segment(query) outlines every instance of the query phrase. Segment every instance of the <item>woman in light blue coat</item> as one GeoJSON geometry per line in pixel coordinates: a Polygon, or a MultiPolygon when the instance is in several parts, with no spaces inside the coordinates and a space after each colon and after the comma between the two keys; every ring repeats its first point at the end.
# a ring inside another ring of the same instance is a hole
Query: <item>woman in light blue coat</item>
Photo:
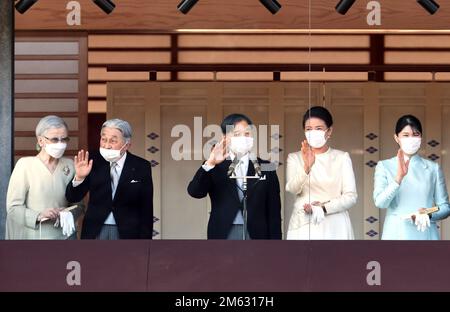
{"type": "Polygon", "coordinates": [[[439,233],[436,221],[446,218],[450,213],[450,205],[444,176],[439,164],[420,157],[417,153],[420,148],[422,136],[422,127],[420,121],[412,115],[405,115],[399,119],[396,126],[394,139],[400,146],[396,157],[378,162],[375,172],[373,198],[377,207],[387,209],[382,236],[383,240],[439,240],[439,233]],[[430,214],[425,209],[438,206],[439,210],[430,214]]]}

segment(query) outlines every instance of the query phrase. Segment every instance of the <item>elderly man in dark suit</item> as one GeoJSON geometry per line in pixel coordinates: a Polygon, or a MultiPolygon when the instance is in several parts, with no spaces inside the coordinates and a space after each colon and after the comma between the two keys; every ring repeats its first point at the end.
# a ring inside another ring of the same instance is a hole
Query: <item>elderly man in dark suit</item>
{"type": "Polygon", "coordinates": [[[91,153],[81,150],[74,159],[75,171],[74,180],[67,186],[66,197],[69,202],[79,202],[89,191],[89,199],[88,208],[83,223],[81,235],[81,239],[103,239],[107,240],[122,239],[151,239],[153,231],[153,188],[150,162],[134,155],[128,151],[131,143],[132,130],[128,122],[118,119],[113,119],[105,122],[102,127],[99,152],[91,153]]]}
{"type": "Polygon", "coordinates": [[[265,178],[257,181],[253,179],[248,180],[247,205],[248,219],[246,239],[281,239],[281,210],[279,181],[275,170],[264,171],[269,167],[267,161],[263,161],[251,153],[253,142],[250,126],[252,122],[247,116],[240,114],[233,114],[226,117],[221,124],[223,138],[213,149],[208,160],[199,168],[188,187],[188,193],[195,198],[203,198],[210,195],[212,209],[208,225],[208,239],[224,239],[239,240],[244,239],[243,199],[242,184],[242,179],[233,179],[229,178],[230,165],[235,166],[234,170],[237,176],[254,176],[260,167],[265,178]]]}

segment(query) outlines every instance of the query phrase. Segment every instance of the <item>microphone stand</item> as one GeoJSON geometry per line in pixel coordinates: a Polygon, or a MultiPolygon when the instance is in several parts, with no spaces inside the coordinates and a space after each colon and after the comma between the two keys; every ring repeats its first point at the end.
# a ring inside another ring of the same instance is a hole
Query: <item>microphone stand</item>
{"type": "Polygon", "coordinates": [[[244,222],[243,231],[243,240],[248,240],[247,233],[247,220],[248,222],[247,213],[247,203],[248,179],[256,179],[260,180],[262,177],[257,175],[256,172],[254,176],[236,176],[235,174],[234,167],[233,170],[230,176],[231,179],[242,179],[243,181],[241,190],[243,193],[242,206],[243,204],[243,218],[244,222]]]}

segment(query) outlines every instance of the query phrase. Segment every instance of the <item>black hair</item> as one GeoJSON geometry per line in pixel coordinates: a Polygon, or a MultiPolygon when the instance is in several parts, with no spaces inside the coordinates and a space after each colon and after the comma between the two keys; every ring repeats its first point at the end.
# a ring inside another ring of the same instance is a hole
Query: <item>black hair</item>
{"type": "Polygon", "coordinates": [[[249,117],[245,116],[247,115],[240,114],[234,113],[236,114],[231,114],[224,118],[224,119],[221,124],[221,129],[223,134],[226,134],[227,132],[227,126],[229,131],[232,128],[229,126],[233,126],[237,123],[238,123],[242,121],[246,121],[249,125],[252,125],[253,124],[249,117]]]}
{"type": "Polygon", "coordinates": [[[311,118],[318,118],[324,121],[328,129],[329,128],[333,125],[333,119],[331,114],[325,107],[319,106],[315,106],[313,107],[312,107],[306,111],[303,117],[303,129],[305,129],[305,125],[307,120],[311,118]]]}
{"type": "Polygon", "coordinates": [[[422,127],[421,123],[419,119],[412,115],[405,115],[401,117],[400,117],[396,123],[395,132],[397,136],[405,127],[409,125],[413,130],[418,131],[422,136],[422,127]]]}

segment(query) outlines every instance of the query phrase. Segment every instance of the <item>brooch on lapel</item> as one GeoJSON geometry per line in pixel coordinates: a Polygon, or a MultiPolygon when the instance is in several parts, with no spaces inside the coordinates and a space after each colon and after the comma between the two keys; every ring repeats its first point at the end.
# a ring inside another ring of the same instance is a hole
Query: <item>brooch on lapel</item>
{"type": "Polygon", "coordinates": [[[64,175],[68,176],[70,173],[70,169],[67,165],[65,166],[64,166],[62,170],[63,170],[64,175]]]}

